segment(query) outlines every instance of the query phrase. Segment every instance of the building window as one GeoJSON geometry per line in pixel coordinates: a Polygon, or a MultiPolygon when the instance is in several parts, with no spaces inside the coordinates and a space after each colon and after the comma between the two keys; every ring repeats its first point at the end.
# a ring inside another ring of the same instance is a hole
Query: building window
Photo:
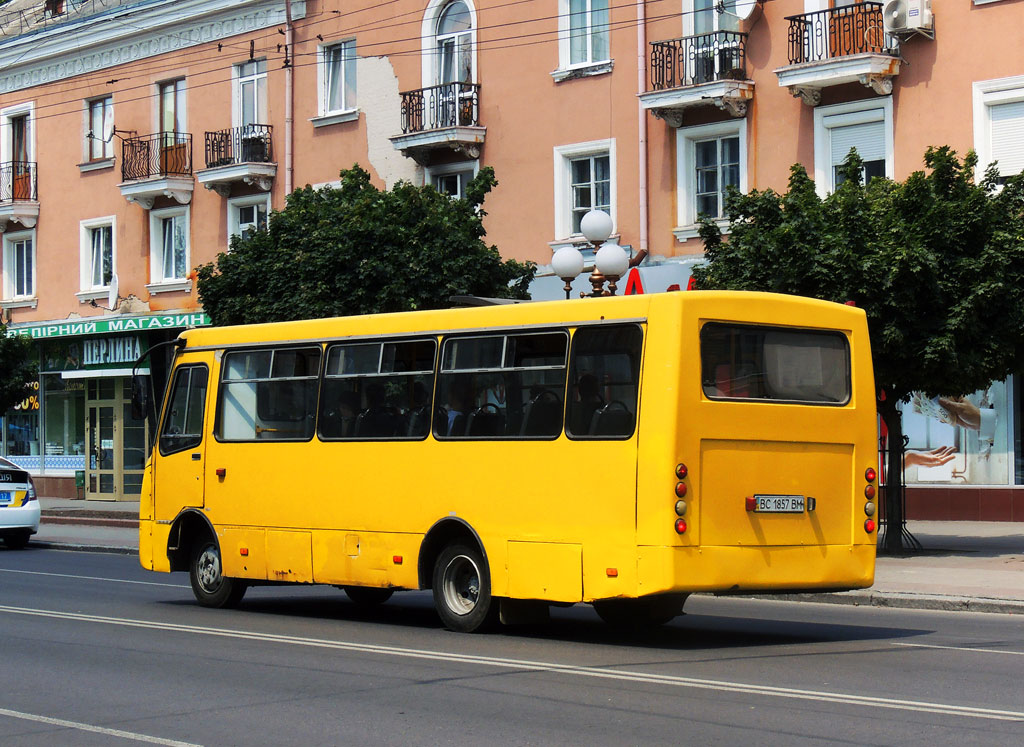
{"type": "Polygon", "coordinates": [[[704,215],[724,222],[727,218],[725,199],[730,185],[742,191],[746,191],[746,120],[731,120],[713,124],[677,129],[677,152],[678,226],[674,232],[679,241],[697,237],[697,223],[699,216],[704,215]]]}
{"type": "Polygon", "coordinates": [[[265,60],[254,60],[236,66],[237,94],[237,115],[236,120],[239,126],[243,127],[256,124],[267,124],[267,103],[266,99],[267,73],[265,60]]]}
{"type": "Polygon", "coordinates": [[[266,194],[255,195],[228,200],[228,220],[229,244],[231,236],[238,236],[243,239],[248,239],[257,231],[266,230],[270,208],[270,196],[266,194]]]}
{"type": "Polygon", "coordinates": [[[159,111],[158,116],[159,130],[164,133],[186,133],[185,116],[185,79],[174,80],[159,84],[159,111]]]}
{"type": "Polygon", "coordinates": [[[615,166],[614,140],[606,140],[555,148],[555,218],[556,240],[580,235],[580,220],[590,209],[599,209],[605,211],[615,220],[615,166]]]}
{"type": "Polygon", "coordinates": [[[814,113],[815,127],[815,180],[819,194],[823,195],[836,189],[842,181],[841,166],[851,149],[855,149],[864,163],[862,178],[865,183],[873,177],[893,177],[893,150],[892,105],[891,98],[879,99],[816,108],[814,113]]]}
{"type": "Polygon", "coordinates": [[[93,161],[109,159],[114,157],[113,135],[112,131],[114,126],[113,117],[113,98],[109,96],[104,98],[88,101],[87,142],[88,161],[93,161]]]}
{"type": "Polygon", "coordinates": [[[478,162],[452,164],[427,168],[425,182],[433,186],[438,192],[445,193],[456,199],[465,198],[466,194],[466,188],[469,182],[475,175],[479,167],[478,162]]]}
{"type": "Polygon", "coordinates": [[[80,234],[82,258],[82,278],[81,287],[83,291],[104,290],[110,287],[115,270],[114,237],[114,216],[82,222],[80,234]]]}
{"type": "Polygon", "coordinates": [[[319,114],[324,115],[354,110],[356,106],[356,44],[354,39],[320,47],[320,91],[319,114]]]}
{"type": "Polygon", "coordinates": [[[437,84],[457,82],[473,83],[472,48],[472,16],[465,2],[457,0],[446,5],[439,16],[436,34],[437,84]]]}
{"type": "Polygon", "coordinates": [[[982,178],[987,167],[995,162],[999,175],[999,183],[1005,183],[1008,178],[1024,171],[1024,76],[974,83],[974,127],[975,149],[979,156],[977,179],[982,178]]]}
{"type": "Polygon", "coordinates": [[[563,56],[569,67],[592,64],[610,60],[609,33],[609,5],[607,0],[563,0],[563,14],[567,9],[568,17],[568,42],[567,57],[563,56]]]}
{"type": "Polygon", "coordinates": [[[34,240],[34,232],[5,234],[3,239],[4,253],[3,259],[4,299],[9,300],[27,299],[36,296],[36,278],[34,240]]]}
{"type": "Polygon", "coordinates": [[[186,288],[190,271],[189,218],[188,208],[172,208],[163,210],[154,210],[150,212],[151,258],[151,269],[152,285],[149,290],[181,290],[186,288]],[[160,285],[169,286],[161,289],[160,285]]]}

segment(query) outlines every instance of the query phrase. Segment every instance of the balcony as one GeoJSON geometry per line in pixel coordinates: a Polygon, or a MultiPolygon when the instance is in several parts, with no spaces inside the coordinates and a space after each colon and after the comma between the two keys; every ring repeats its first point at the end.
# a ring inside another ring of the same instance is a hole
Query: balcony
{"type": "Polygon", "coordinates": [[[151,209],[156,198],[163,196],[170,197],[180,204],[188,204],[191,200],[193,189],[192,162],[192,133],[160,132],[143,136],[134,136],[124,139],[122,147],[122,182],[119,187],[123,196],[130,202],[134,202],[146,209],[151,209]]]}
{"type": "Polygon", "coordinates": [[[478,158],[485,138],[486,128],[479,125],[479,84],[455,82],[415,90],[402,93],[401,115],[402,135],[390,137],[394,147],[424,166],[431,161],[432,150],[446,149],[461,153],[472,159],[478,158]]]}
{"type": "Polygon", "coordinates": [[[780,84],[812,107],[821,102],[821,88],[857,82],[869,87],[881,96],[892,92],[892,79],[900,72],[899,40],[884,31],[882,5],[872,1],[788,17],[789,25],[788,37],[789,65],[775,70],[780,84]]]}
{"type": "Polygon", "coordinates": [[[36,162],[12,161],[0,164],[0,231],[6,230],[8,223],[12,221],[19,223],[26,228],[33,228],[38,221],[39,207],[37,188],[37,166],[36,162]]]}
{"type": "Polygon", "coordinates": [[[239,127],[205,133],[205,168],[195,174],[199,183],[225,197],[229,196],[233,185],[237,183],[252,185],[263,191],[269,191],[277,171],[273,156],[272,141],[272,125],[249,124],[239,127]]]}
{"type": "Polygon", "coordinates": [[[747,33],[720,31],[711,33],[651,43],[651,91],[639,96],[643,107],[675,128],[682,125],[684,112],[689,108],[714,104],[736,118],[745,116],[748,102],[753,96],[754,83],[746,77],[746,49],[747,33]]]}

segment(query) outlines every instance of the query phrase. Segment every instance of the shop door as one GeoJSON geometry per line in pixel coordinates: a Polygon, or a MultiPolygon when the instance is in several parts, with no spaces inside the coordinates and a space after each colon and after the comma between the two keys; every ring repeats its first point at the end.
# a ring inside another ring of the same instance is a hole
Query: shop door
{"type": "Polygon", "coordinates": [[[85,498],[93,500],[138,500],[148,448],[147,423],[143,420],[136,420],[131,417],[129,378],[121,377],[90,379],[86,387],[86,424],[88,449],[86,463],[85,498]]]}

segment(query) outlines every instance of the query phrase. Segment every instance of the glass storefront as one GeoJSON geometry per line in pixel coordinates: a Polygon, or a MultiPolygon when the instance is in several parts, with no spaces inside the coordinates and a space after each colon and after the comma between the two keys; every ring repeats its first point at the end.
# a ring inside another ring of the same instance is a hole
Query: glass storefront
{"type": "Polygon", "coordinates": [[[44,374],[42,378],[43,416],[44,421],[43,432],[44,451],[48,469],[80,469],[84,461],[85,383],[82,379],[65,379],[55,374],[44,374]]]}

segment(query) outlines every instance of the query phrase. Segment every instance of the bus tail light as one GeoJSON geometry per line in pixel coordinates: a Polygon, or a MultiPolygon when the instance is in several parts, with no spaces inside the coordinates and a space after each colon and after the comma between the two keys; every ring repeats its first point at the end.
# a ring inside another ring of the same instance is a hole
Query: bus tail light
{"type": "Polygon", "coordinates": [[[865,520],[864,527],[866,532],[870,534],[874,532],[876,527],[875,520],[870,518],[865,520]]]}
{"type": "Polygon", "coordinates": [[[749,496],[745,498],[745,507],[747,512],[752,512],[756,511],[757,502],[755,497],[749,496]]]}
{"type": "Polygon", "coordinates": [[[687,508],[687,503],[682,500],[678,500],[675,505],[675,510],[678,516],[684,516],[686,512],[687,508]]]}
{"type": "Polygon", "coordinates": [[[686,532],[687,528],[686,521],[682,518],[678,518],[675,523],[675,531],[680,535],[686,532]]]}
{"type": "Polygon", "coordinates": [[[869,499],[874,498],[876,491],[875,487],[869,484],[865,487],[864,492],[865,497],[869,499]]]}
{"type": "Polygon", "coordinates": [[[873,482],[876,478],[877,474],[874,468],[869,467],[865,471],[865,480],[869,482],[873,482]]]}
{"type": "Polygon", "coordinates": [[[683,482],[678,482],[675,487],[675,494],[681,498],[685,496],[687,492],[687,485],[683,482]]]}
{"type": "Polygon", "coordinates": [[[688,474],[688,469],[685,464],[681,463],[676,465],[675,474],[680,481],[686,478],[688,474]]]}

